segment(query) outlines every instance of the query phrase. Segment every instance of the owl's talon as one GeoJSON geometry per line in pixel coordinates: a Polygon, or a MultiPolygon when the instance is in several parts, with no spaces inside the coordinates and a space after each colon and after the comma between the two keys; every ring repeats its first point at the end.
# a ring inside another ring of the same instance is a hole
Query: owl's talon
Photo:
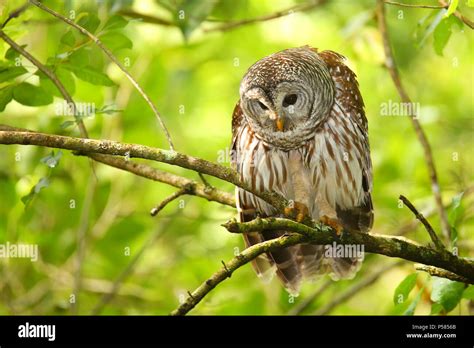
{"type": "Polygon", "coordinates": [[[291,207],[286,207],[284,210],[285,215],[291,218],[300,223],[307,217],[309,216],[309,211],[307,207],[307,206],[302,203],[298,202],[294,202],[291,207]]]}
{"type": "Polygon", "coordinates": [[[343,227],[339,220],[334,218],[329,217],[325,215],[324,215],[320,217],[319,221],[328,226],[329,226],[335,230],[337,236],[339,236],[342,234],[343,228],[343,227]]]}

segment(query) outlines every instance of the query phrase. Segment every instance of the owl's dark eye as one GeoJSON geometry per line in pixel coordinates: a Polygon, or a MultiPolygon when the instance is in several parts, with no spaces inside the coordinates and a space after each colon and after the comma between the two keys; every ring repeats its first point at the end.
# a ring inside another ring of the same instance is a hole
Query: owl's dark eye
{"type": "Polygon", "coordinates": [[[268,110],[268,107],[264,104],[262,102],[258,101],[258,104],[260,107],[261,108],[264,110],[268,110]]]}
{"type": "Polygon", "coordinates": [[[286,96],[285,97],[282,104],[284,106],[282,107],[287,107],[296,103],[297,99],[297,95],[295,94],[290,94],[286,96]]]}

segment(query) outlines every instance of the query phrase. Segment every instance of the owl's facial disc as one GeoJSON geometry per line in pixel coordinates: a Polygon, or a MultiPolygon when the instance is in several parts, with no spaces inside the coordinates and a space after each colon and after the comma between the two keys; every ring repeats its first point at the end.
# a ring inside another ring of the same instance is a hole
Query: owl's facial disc
{"type": "Polygon", "coordinates": [[[306,47],[288,49],[263,58],[250,67],[242,80],[240,87],[240,106],[247,124],[257,137],[269,144],[285,149],[297,148],[313,137],[317,128],[329,117],[334,101],[335,87],[327,65],[318,55],[315,50],[306,47]]]}

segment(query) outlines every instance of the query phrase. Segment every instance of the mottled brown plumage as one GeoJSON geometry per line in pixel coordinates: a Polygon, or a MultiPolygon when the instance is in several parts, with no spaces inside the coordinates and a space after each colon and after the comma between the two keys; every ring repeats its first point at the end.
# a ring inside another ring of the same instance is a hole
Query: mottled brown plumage
{"type": "MultiPolygon", "coordinates": [[[[373,217],[371,197],[372,177],[367,121],[355,74],[344,63],[344,57],[332,51],[319,52],[306,46],[278,52],[262,59],[249,68],[241,83],[240,99],[235,108],[232,121],[232,133],[233,167],[240,173],[241,177],[256,190],[276,191],[299,207],[304,206],[314,220],[323,218],[337,222],[348,232],[366,232],[372,227],[373,217]]],[[[265,278],[270,278],[274,270],[290,293],[298,293],[302,279],[312,279],[327,272],[333,279],[352,278],[361,265],[361,258],[347,257],[324,257],[324,246],[314,245],[298,245],[260,256],[252,263],[258,274],[265,278]]],[[[279,213],[271,206],[254,195],[237,188],[237,203],[241,221],[249,221],[258,216],[274,216],[279,213]]],[[[280,236],[285,231],[266,231],[244,235],[247,246],[280,236]]]]}

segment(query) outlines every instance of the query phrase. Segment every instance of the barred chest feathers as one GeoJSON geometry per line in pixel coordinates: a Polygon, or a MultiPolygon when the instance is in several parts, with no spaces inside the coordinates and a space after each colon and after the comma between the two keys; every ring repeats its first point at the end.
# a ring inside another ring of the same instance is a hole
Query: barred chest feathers
{"type": "MultiPolygon", "coordinates": [[[[364,198],[364,194],[362,186],[362,144],[354,143],[352,139],[356,139],[360,137],[348,137],[343,134],[338,134],[337,123],[341,123],[346,131],[357,132],[356,128],[347,120],[330,117],[325,124],[305,145],[295,149],[287,150],[268,146],[262,140],[258,139],[248,126],[242,127],[240,137],[237,165],[237,171],[241,174],[241,178],[250,184],[255,190],[276,191],[287,199],[306,204],[313,220],[318,220],[320,216],[335,217],[336,205],[344,210],[361,204],[364,198]]],[[[240,197],[244,199],[244,206],[248,203],[267,215],[275,214],[274,209],[267,203],[255,196],[242,191],[240,197]]]]}

